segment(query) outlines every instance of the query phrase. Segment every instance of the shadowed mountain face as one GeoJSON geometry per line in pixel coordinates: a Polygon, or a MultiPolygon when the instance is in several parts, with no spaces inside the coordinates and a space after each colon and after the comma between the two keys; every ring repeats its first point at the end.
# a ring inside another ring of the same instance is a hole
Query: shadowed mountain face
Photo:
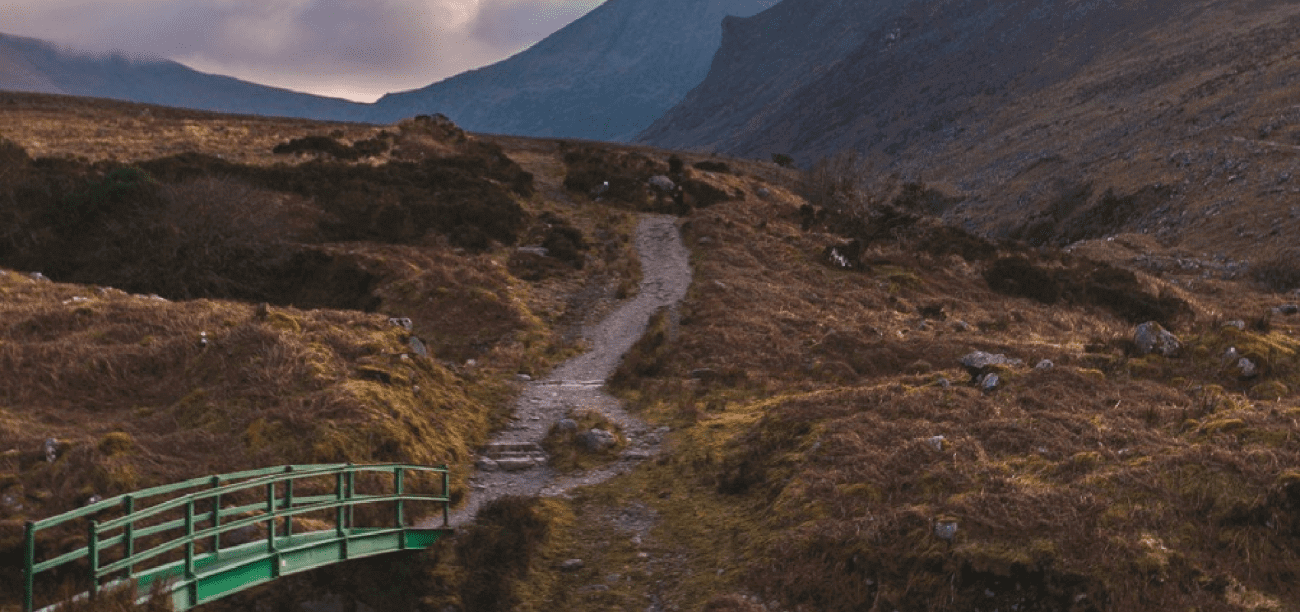
{"type": "Polygon", "coordinates": [[[255,84],[230,77],[202,73],[175,62],[164,60],[139,60],[111,54],[98,55],[69,52],[41,40],[0,34],[0,89],[7,90],[107,98],[178,107],[233,113],[343,120],[357,117],[365,105],[255,84]]]}
{"type": "Polygon", "coordinates": [[[1200,234],[1250,241],[1279,220],[1267,218],[1299,167],[1294,152],[1300,141],[1300,55],[1300,5],[1285,0],[1222,1],[1200,0],[879,0],[787,0],[758,16],[725,20],[722,45],[706,79],[638,138],[642,143],[763,158],[787,152],[803,167],[845,148],[864,153],[878,172],[944,185],[965,195],[966,203],[946,213],[949,219],[994,235],[1060,243],[1093,236],[1060,227],[1066,218],[1084,213],[1113,190],[1112,199],[1159,191],[1161,195],[1122,209],[1105,231],[1138,231],[1174,241],[1199,222],[1223,226],[1200,234]],[[1212,206],[1227,199],[1265,212],[1265,219],[1230,217],[1212,206]]]}
{"type": "Polygon", "coordinates": [[[453,77],[418,90],[388,95],[377,101],[366,117],[384,122],[408,115],[440,112],[470,131],[533,136],[556,136],[619,141],[630,140],[704,78],[721,38],[720,24],[726,15],[750,16],[774,4],[776,0],[610,0],[583,17],[508,60],[453,77]]]}

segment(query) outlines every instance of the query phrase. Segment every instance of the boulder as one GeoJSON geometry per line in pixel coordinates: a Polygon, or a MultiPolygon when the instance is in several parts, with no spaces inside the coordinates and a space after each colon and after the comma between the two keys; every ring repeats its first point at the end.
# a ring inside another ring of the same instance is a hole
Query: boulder
{"type": "Polygon", "coordinates": [[[982,391],[989,392],[995,390],[1000,383],[1000,379],[998,375],[994,373],[985,374],[980,381],[980,387],[982,391]]]}
{"type": "Polygon", "coordinates": [[[557,427],[559,431],[568,432],[576,431],[578,427],[578,423],[573,418],[565,418],[559,420],[557,423],[557,427]]]}
{"type": "Polygon", "coordinates": [[[664,193],[668,193],[673,191],[676,185],[671,179],[666,176],[660,175],[655,175],[650,178],[648,182],[650,186],[659,191],[664,193]]]}
{"type": "Polygon", "coordinates": [[[1009,358],[1002,354],[993,354],[983,351],[976,351],[961,358],[961,363],[971,375],[973,380],[980,379],[991,368],[995,366],[1017,366],[1022,364],[1022,360],[1009,358]]]}
{"type": "Polygon", "coordinates": [[[617,438],[613,433],[599,428],[593,428],[579,435],[579,442],[583,448],[591,452],[599,452],[617,445],[617,438]]]}
{"type": "Polygon", "coordinates": [[[1176,336],[1166,330],[1156,322],[1152,321],[1141,324],[1136,328],[1133,340],[1140,355],[1147,355],[1154,352],[1166,357],[1174,356],[1181,348],[1181,342],[1176,336]]]}

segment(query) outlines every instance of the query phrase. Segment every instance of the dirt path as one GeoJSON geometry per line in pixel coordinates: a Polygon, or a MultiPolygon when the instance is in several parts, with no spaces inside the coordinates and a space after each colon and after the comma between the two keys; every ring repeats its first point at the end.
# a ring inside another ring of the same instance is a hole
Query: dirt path
{"type": "Polygon", "coordinates": [[[625,411],[619,401],[602,390],[605,380],[614,372],[623,354],[642,336],[650,316],[660,307],[677,305],[685,296],[691,280],[688,252],[683,244],[673,216],[644,215],[636,229],[636,244],[641,264],[642,278],[637,296],[623,303],[600,323],[583,331],[592,348],[589,352],[562,363],[546,379],[529,382],[516,404],[513,424],[494,436],[478,462],[478,471],[470,478],[471,490],[468,503],[451,516],[452,527],[469,523],[484,503],[506,495],[556,496],[576,487],[598,483],[627,470],[658,452],[663,431],[651,429],[647,424],[625,411]],[[562,476],[546,464],[540,444],[551,426],[573,409],[596,410],[620,426],[630,442],[618,462],[590,470],[562,476]]]}

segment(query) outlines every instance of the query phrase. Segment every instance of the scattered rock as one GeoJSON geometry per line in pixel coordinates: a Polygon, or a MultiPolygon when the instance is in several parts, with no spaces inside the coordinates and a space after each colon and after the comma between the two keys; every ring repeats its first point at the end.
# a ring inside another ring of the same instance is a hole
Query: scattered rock
{"type": "Polygon", "coordinates": [[[516,253],[523,254],[533,255],[541,257],[547,257],[550,251],[545,247],[539,246],[524,246],[516,248],[516,253]]]}
{"type": "Polygon", "coordinates": [[[1136,328],[1133,340],[1140,355],[1145,355],[1155,352],[1166,357],[1174,356],[1181,348],[1181,342],[1176,336],[1166,330],[1156,322],[1152,321],[1141,324],[1136,328]]]}
{"type": "Polygon", "coordinates": [[[648,182],[650,186],[662,192],[671,192],[676,186],[674,182],[666,176],[660,175],[655,175],[650,178],[648,182]]]}
{"type": "Polygon", "coordinates": [[[1246,326],[1246,322],[1242,320],[1231,320],[1224,323],[1224,327],[1231,327],[1240,330],[1245,330],[1246,326]]]}
{"type": "Polygon", "coordinates": [[[417,336],[412,336],[408,339],[408,343],[413,353],[421,357],[430,357],[426,346],[417,336]]]}
{"type": "Polygon", "coordinates": [[[1236,367],[1240,376],[1245,379],[1253,378],[1258,375],[1258,366],[1252,361],[1245,357],[1241,357],[1237,362],[1236,367]]]}
{"type": "Polygon", "coordinates": [[[1300,305],[1293,303],[1289,303],[1278,306],[1275,310],[1280,314],[1287,315],[1294,315],[1300,313],[1300,305]]]}
{"type": "Polygon", "coordinates": [[[532,381],[532,377],[527,374],[520,373],[516,375],[516,379],[524,382],[528,382],[532,381]]]}
{"type": "Polygon", "coordinates": [[[1000,379],[998,375],[994,373],[988,373],[981,378],[979,384],[982,391],[989,392],[995,390],[1000,383],[1000,379]]]}
{"type": "Polygon", "coordinates": [[[937,538],[947,541],[953,541],[958,526],[956,521],[948,520],[940,520],[935,523],[934,532],[937,538]]]}
{"type": "Polygon", "coordinates": [[[40,272],[32,272],[28,275],[31,280],[39,282],[47,282],[50,280],[40,272]]]}
{"type": "Polygon", "coordinates": [[[617,439],[613,433],[599,428],[593,428],[579,435],[579,443],[587,450],[591,452],[599,452],[612,447],[617,444],[617,439]]]}
{"type": "Polygon", "coordinates": [[[716,370],[709,368],[699,368],[689,371],[689,378],[707,381],[716,378],[717,374],[716,370]]]}
{"type": "Polygon", "coordinates": [[[1001,354],[993,354],[982,351],[976,351],[961,358],[961,363],[971,375],[973,379],[978,379],[983,375],[987,373],[989,368],[1002,365],[1013,366],[1017,366],[1023,364],[1022,360],[1009,358],[1001,354]]]}
{"type": "Polygon", "coordinates": [[[43,451],[45,458],[48,463],[54,462],[57,458],[60,445],[56,438],[47,438],[43,445],[43,451]]]}
{"type": "Polygon", "coordinates": [[[1043,359],[1036,364],[1034,369],[1042,371],[1054,369],[1055,365],[1053,362],[1047,359],[1043,359]]]}
{"type": "Polygon", "coordinates": [[[580,570],[584,568],[585,564],[582,559],[572,558],[574,559],[569,559],[562,562],[559,567],[563,571],[572,572],[580,570]]]}
{"type": "Polygon", "coordinates": [[[412,330],[413,326],[411,319],[403,317],[399,318],[389,318],[388,321],[391,324],[402,328],[409,332],[412,330]]]}
{"type": "Polygon", "coordinates": [[[941,435],[937,435],[931,437],[927,439],[927,443],[936,451],[942,451],[944,447],[945,441],[945,437],[941,435]]]}

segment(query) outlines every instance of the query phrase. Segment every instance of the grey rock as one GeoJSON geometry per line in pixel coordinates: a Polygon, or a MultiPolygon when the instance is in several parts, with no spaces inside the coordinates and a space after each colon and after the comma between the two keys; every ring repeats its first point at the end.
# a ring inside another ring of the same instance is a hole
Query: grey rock
{"type": "Polygon", "coordinates": [[[387,319],[389,323],[396,326],[401,327],[407,331],[409,331],[414,327],[411,319],[403,317],[394,317],[387,319]]]}
{"type": "Polygon", "coordinates": [[[560,570],[565,571],[572,572],[580,570],[584,568],[585,564],[582,559],[574,558],[563,561],[560,565],[560,570]]]}
{"type": "Polygon", "coordinates": [[[1225,327],[1231,327],[1240,330],[1245,330],[1246,326],[1246,322],[1242,320],[1232,320],[1225,323],[1224,324],[1225,327]]]}
{"type": "Polygon", "coordinates": [[[1169,332],[1157,323],[1153,321],[1141,324],[1136,328],[1133,340],[1140,354],[1146,355],[1154,352],[1166,357],[1173,356],[1181,349],[1181,341],[1173,334],[1169,332]]]}
{"type": "Polygon", "coordinates": [[[940,539],[947,541],[953,540],[957,531],[958,526],[955,521],[937,521],[935,524],[934,531],[935,535],[940,539]]]}
{"type": "Polygon", "coordinates": [[[516,249],[517,254],[518,253],[530,254],[544,257],[548,255],[549,252],[547,248],[540,246],[524,246],[516,249]]]}
{"type": "Polygon", "coordinates": [[[525,382],[529,382],[533,380],[531,376],[527,374],[520,373],[516,375],[516,379],[525,382]]]}
{"type": "Polygon", "coordinates": [[[1035,365],[1035,370],[1049,370],[1054,368],[1055,364],[1051,361],[1047,359],[1043,359],[1035,365]]]}
{"type": "Polygon", "coordinates": [[[564,418],[557,421],[557,426],[560,431],[569,432],[577,431],[578,425],[576,420],[569,418],[564,418]]]}
{"type": "Polygon", "coordinates": [[[650,186],[661,192],[671,192],[676,186],[674,182],[666,176],[660,175],[655,175],[650,178],[648,182],[650,186]]]}
{"type": "Polygon", "coordinates": [[[927,444],[932,447],[936,451],[942,451],[944,446],[945,441],[945,437],[941,435],[937,435],[931,437],[926,440],[927,444]]]}
{"type": "Polygon", "coordinates": [[[482,471],[496,471],[499,467],[496,460],[484,457],[478,459],[476,463],[477,468],[482,471]]]}
{"type": "Polygon", "coordinates": [[[771,190],[766,187],[761,187],[756,190],[757,195],[761,198],[765,199],[771,196],[771,190]]]}
{"type": "Polygon", "coordinates": [[[40,272],[32,272],[28,274],[28,275],[31,280],[41,282],[47,282],[50,280],[40,272]]]}
{"type": "Polygon", "coordinates": [[[717,374],[716,370],[709,368],[699,368],[689,371],[689,377],[693,379],[703,380],[707,381],[716,378],[717,374]]]}
{"type": "Polygon", "coordinates": [[[48,463],[54,462],[57,458],[60,445],[58,440],[55,438],[47,438],[44,443],[42,448],[45,458],[48,463]]]}
{"type": "Polygon", "coordinates": [[[995,366],[1002,365],[1017,366],[1023,364],[1022,360],[1009,358],[1001,354],[993,354],[982,351],[976,351],[961,358],[961,363],[975,379],[986,372],[988,368],[995,366]]]}
{"type": "Polygon", "coordinates": [[[593,428],[579,435],[579,443],[587,450],[593,452],[599,452],[612,447],[617,444],[617,438],[613,433],[599,428],[593,428]]]}
{"type": "Polygon", "coordinates": [[[1241,377],[1247,379],[1256,377],[1258,374],[1258,366],[1251,360],[1245,357],[1240,357],[1236,365],[1237,369],[1241,377]]]}
{"type": "Polygon", "coordinates": [[[415,336],[411,336],[408,340],[408,343],[413,353],[421,357],[430,357],[427,348],[421,339],[415,336]]]}
{"type": "Polygon", "coordinates": [[[1000,379],[997,374],[990,373],[983,376],[980,381],[980,388],[984,391],[988,392],[996,389],[1000,383],[1000,379]]]}
{"type": "Polygon", "coordinates": [[[1300,305],[1293,303],[1289,303],[1278,306],[1276,309],[1279,314],[1290,315],[1300,314],[1300,305]]]}

